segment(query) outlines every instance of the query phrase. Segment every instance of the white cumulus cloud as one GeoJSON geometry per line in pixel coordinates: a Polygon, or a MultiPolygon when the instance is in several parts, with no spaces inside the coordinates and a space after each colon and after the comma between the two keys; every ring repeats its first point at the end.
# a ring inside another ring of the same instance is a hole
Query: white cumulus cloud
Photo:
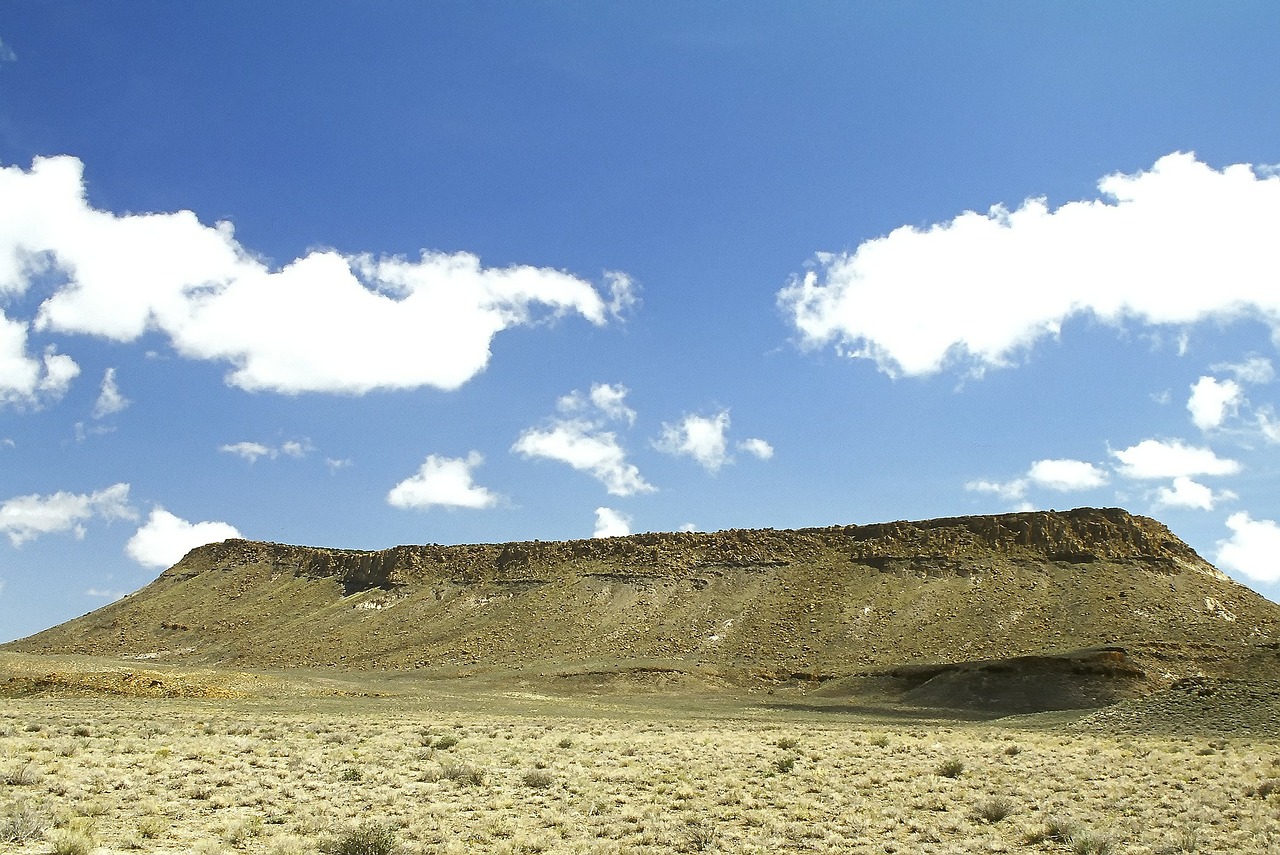
{"type": "Polygon", "coordinates": [[[1174,479],[1171,486],[1158,488],[1155,495],[1155,502],[1161,506],[1203,510],[1212,510],[1219,501],[1237,498],[1230,490],[1217,492],[1187,476],[1179,476],[1174,479]]]}
{"type": "Polygon", "coordinates": [[[484,456],[473,450],[466,458],[449,458],[430,454],[416,473],[393,487],[387,495],[388,503],[398,508],[426,510],[434,506],[480,509],[492,507],[502,500],[500,496],[473,482],[472,470],[482,464],[484,456]]]}
{"type": "Polygon", "coordinates": [[[1208,319],[1259,318],[1280,335],[1280,256],[1273,251],[1275,224],[1280,221],[1280,174],[1242,164],[1216,170],[1185,152],[1161,157],[1148,172],[1110,175],[1099,182],[1100,199],[1070,202],[1052,211],[1044,198],[1028,199],[1014,211],[998,205],[986,213],[964,212],[953,220],[923,228],[908,225],[858,246],[852,253],[818,254],[813,269],[778,292],[779,303],[797,329],[803,345],[833,345],[852,357],[870,358],[888,375],[930,375],[955,362],[976,370],[1007,365],[1039,339],[1057,335],[1067,319],[1084,315],[1116,326],[1126,322],[1181,327],[1208,319]]]}
{"type": "Polygon", "coordinates": [[[587,472],[599,480],[611,495],[627,496],[639,493],[653,492],[656,488],[645,480],[637,467],[626,460],[626,452],[614,432],[601,429],[597,422],[569,419],[555,421],[549,428],[529,428],[519,437],[512,450],[527,458],[542,458],[563,462],[576,469],[587,472]]]}
{"type": "Polygon", "coordinates": [[[93,418],[98,419],[121,412],[128,407],[131,402],[120,393],[116,379],[116,372],[114,366],[106,369],[101,385],[99,396],[96,401],[92,413],[93,418]]]}
{"type": "Polygon", "coordinates": [[[1192,386],[1187,408],[1191,415],[1193,423],[1202,430],[1210,430],[1221,426],[1229,415],[1234,415],[1245,401],[1242,387],[1235,380],[1219,380],[1210,376],[1202,376],[1192,386]]]}
{"type": "Polygon", "coordinates": [[[1232,532],[1231,537],[1217,542],[1216,565],[1222,569],[1238,572],[1255,581],[1272,584],[1280,582],[1280,525],[1271,520],[1255,520],[1246,512],[1237,512],[1227,519],[1226,524],[1232,532]]]}
{"type": "Polygon", "coordinates": [[[1118,471],[1126,477],[1144,480],[1174,478],[1181,476],[1223,476],[1237,474],[1242,468],[1237,461],[1218,457],[1210,448],[1190,446],[1179,440],[1166,441],[1146,439],[1131,447],[1110,453],[1121,462],[1118,471]]]}
{"type": "MultiPolygon", "coordinates": [[[[484,268],[473,254],[424,252],[415,260],[319,250],[272,270],[236,241],[230,224],[204,225],[190,212],[119,215],[93,208],[86,202],[82,163],[74,157],[35,158],[30,169],[0,167],[0,295],[23,295],[36,279],[59,282],[40,307],[33,325],[40,330],[90,334],[122,342],[135,341],[150,329],[165,333],[179,355],[230,364],[227,382],[250,391],[362,393],[376,389],[457,388],[487,366],[493,336],[506,329],[573,313],[598,326],[634,302],[634,285],[623,273],[605,273],[605,294],[585,280],[555,269],[527,267],[484,268]]],[[[0,393],[29,397],[40,381],[30,378],[39,365],[26,354],[26,323],[7,319],[0,329],[0,393]]],[[[56,367],[64,376],[69,367],[65,357],[56,367]]]]}
{"type": "Polygon", "coordinates": [[[987,493],[993,494],[1006,501],[1018,501],[1025,497],[1028,487],[1028,482],[1024,477],[1004,482],[985,479],[976,479],[965,483],[965,489],[972,492],[987,493]]]}
{"type": "MultiPolygon", "coordinates": [[[[81,372],[78,364],[68,356],[58,353],[50,346],[39,358],[28,353],[28,324],[9,318],[0,310],[0,406],[36,406],[60,399],[68,389],[72,380],[81,372]]],[[[0,282],[0,298],[5,295],[6,290],[0,282]]]]}
{"type": "Polygon", "coordinates": [[[593,538],[601,538],[630,535],[631,518],[615,510],[605,507],[598,507],[595,511],[596,522],[593,538]]]}
{"type": "Polygon", "coordinates": [[[1105,485],[1109,480],[1106,472],[1093,464],[1088,462],[1068,459],[1045,459],[1034,462],[1027,473],[1028,479],[1037,485],[1062,492],[1077,491],[1092,489],[1105,485]]]}
{"type": "Polygon", "coordinates": [[[635,465],[627,461],[626,451],[616,433],[608,429],[608,421],[624,421],[629,425],[634,422],[635,412],[625,404],[626,388],[620,385],[595,384],[587,396],[577,390],[560,398],[557,404],[558,410],[569,415],[552,418],[545,427],[526,429],[510,449],[526,458],[540,458],[563,462],[578,470],[587,472],[601,482],[610,494],[620,496],[651,492],[657,489],[645,480],[635,465]]]}
{"type": "Polygon", "coordinates": [[[762,460],[768,460],[772,458],[774,454],[774,449],[771,444],[764,440],[759,438],[750,438],[743,441],[739,442],[737,448],[762,460]]]}
{"type": "Polygon", "coordinates": [[[236,528],[225,522],[215,521],[191,523],[157,506],[151,512],[147,520],[126,543],[125,553],[144,567],[167,568],[175,564],[193,549],[207,544],[243,537],[236,528]]]}
{"type": "Polygon", "coordinates": [[[663,424],[661,437],[653,443],[657,449],[672,455],[691,457],[706,470],[716,473],[728,460],[726,436],[730,423],[728,411],[722,411],[712,416],[687,415],[676,424],[663,424]]]}
{"type": "Polygon", "coordinates": [[[83,523],[95,518],[107,520],[124,519],[136,519],[137,513],[129,504],[129,484],[119,483],[87,495],[61,492],[50,495],[28,495],[11,498],[0,504],[0,530],[6,534],[15,547],[45,534],[72,531],[78,538],[84,535],[83,523]]]}
{"type": "Polygon", "coordinates": [[[1032,463],[1025,475],[1006,481],[979,479],[966,482],[965,487],[967,491],[993,494],[1006,501],[1017,502],[1020,509],[1031,508],[1023,501],[1032,485],[1061,492],[1083,491],[1103,486],[1109,482],[1109,476],[1106,471],[1089,462],[1070,459],[1042,459],[1032,463]]]}

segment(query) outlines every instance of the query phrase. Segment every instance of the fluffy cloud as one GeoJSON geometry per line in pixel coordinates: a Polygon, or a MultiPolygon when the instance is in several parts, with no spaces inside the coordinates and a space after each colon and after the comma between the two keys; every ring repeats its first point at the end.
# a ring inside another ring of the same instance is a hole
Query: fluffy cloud
{"type": "Polygon", "coordinates": [[[563,397],[558,402],[558,408],[569,416],[554,417],[544,428],[529,428],[521,434],[510,450],[527,458],[543,458],[565,463],[598,479],[612,495],[625,496],[653,491],[657,489],[645,480],[635,465],[626,461],[626,452],[615,432],[606,429],[609,420],[634,421],[635,413],[625,403],[626,387],[596,384],[586,397],[577,391],[563,397]]]}
{"type": "Polygon", "coordinates": [[[93,418],[98,419],[121,412],[128,407],[131,402],[120,393],[116,379],[115,368],[106,368],[102,382],[99,395],[95,403],[92,413],[93,418]]]}
{"type": "Polygon", "coordinates": [[[765,440],[758,438],[750,438],[738,443],[737,448],[762,460],[768,460],[772,458],[774,454],[774,448],[765,440]]]}
{"type": "Polygon", "coordinates": [[[1255,581],[1271,584],[1280,582],[1280,525],[1271,520],[1253,520],[1247,512],[1238,512],[1228,517],[1226,524],[1232,532],[1231,537],[1217,543],[1216,565],[1223,569],[1238,572],[1255,581]]]}
{"type": "Polygon", "coordinates": [[[152,511],[148,519],[126,543],[125,553],[144,567],[167,568],[175,564],[192,549],[208,544],[242,537],[238,530],[227,523],[214,521],[191,523],[157,506],[152,511]]]}
{"type": "Polygon", "coordinates": [[[1036,486],[1063,492],[1083,491],[1103,486],[1110,480],[1107,472],[1088,462],[1069,459],[1043,459],[1032,463],[1024,476],[1005,482],[980,479],[966,483],[965,489],[974,492],[992,493],[1007,501],[1018,501],[1024,499],[1030,487],[1036,486]]]}
{"type": "Polygon", "coordinates": [[[1033,463],[1028,472],[1027,478],[1037,485],[1062,492],[1077,491],[1092,489],[1105,485],[1108,481],[1107,473],[1091,463],[1068,459],[1044,459],[1033,463]]]}
{"type": "Polygon", "coordinates": [[[972,492],[988,493],[993,494],[1006,501],[1018,501],[1025,497],[1028,487],[1028,481],[1023,477],[1006,482],[1002,482],[983,479],[972,480],[965,484],[965,489],[972,492]]]}
{"type": "Polygon", "coordinates": [[[576,469],[588,472],[599,480],[611,495],[627,496],[639,493],[653,492],[656,488],[645,480],[635,465],[626,461],[626,454],[615,433],[601,429],[597,422],[571,419],[555,421],[550,427],[543,429],[528,429],[519,437],[512,450],[527,458],[542,458],[564,462],[576,469]]]}
{"type": "MultiPolygon", "coordinates": [[[[16,167],[0,168],[0,294],[24,294],[36,279],[60,282],[36,314],[36,329],[96,335],[118,341],[135,341],[149,329],[163,332],[182,356],[231,364],[228,382],[243,389],[295,393],[316,391],[361,394],[374,389],[457,388],[487,366],[493,336],[508,328],[574,313],[599,326],[635,302],[632,282],[622,273],[607,273],[605,294],[581,279],[557,270],[524,266],[485,269],[473,254],[424,253],[416,260],[316,251],[272,271],[235,240],[230,224],[203,225],[190,210],[164,214],[120,215],[94,209],[86,201],[80,160],[64,156],[36,159],[28,172],[16,167]]],[[[29,397],[38,381],[29,379],[35,361],[26,355],[25,324],[8,320],[0,335],[0,393],[6,385],[29,397]]]]}
{"type": "Polygon", "coordinates": [[[717,472],[728,460],[726,433],[730,425],[729,413],[722,411],[712,416],[686,415],[681,421],[673,425],[664,423],[662,435],[654,444],[656,448],[668,454],[689,456],[710,472],[717,472]]]}
{"type": "Polygon", "coordinates": [[[119,483],[100,491],[88,494],[60,492],[47,496],[29,495],[12,498],[0,505],[0,530],[6,534],[15,547],[44,534],[74,531],[78,538],[84,535],[83,523],[95,518],[107,520],[122,519],[136,519],[137,514],[129,504],[129,484],[119,483]]]}
{"type": "Polygon", "coordinates": [[[1221,426],[1228,415],[1234,415],[1245,400],[1242,387],[1234,380],[1219,380],[1210,376],[1202,376],[1191,388],[1191,394],[1187,403],[1187,408],[1191,415],[1193,423],[1202,430],[1210,430],[1221,426]]]}
{"type": "Polygon", "coordinates": [[[581,392],[576,390],[560,399],[557,403],[558,408],[563,412],[571,413],[594,409],[602,416],[611,420],[624,421],[629,425],[634,425],[636,418],[636,412],[624,402],[629,390],[621,384],[593,384],[588,394],[584,396],[581,392]]]}
{"type": "Polygon", "coordinates": [[[1235,494],[1230,491],[1215,492],[1210,488],[1186,476],[1178,476],[1173,481],[1172,486],[1158,488],[1155,495],[1155,502],[1161,506],[1205,510],[1212,510],[1217,502],[1236,498],[1235,494]]]}
{"type": "Polygon", "coordinates": [[[873,359],[881,370],[892,375],[931,375],[953,362],[964,362],[975,370],[1006,365],[1040,338],[1057,335],[1066,320],[1085,315],[1110,324],[1185,325],[1208,319],[1260,318],[1280,334],[1280,257],[1272,251],[1274,224],[1280,220],[1280,175],[1241,164],[1217,171],[1182,152],[1162,158],[1147,172],[1109,175],[1097,184],[1102,198],[1068,203],[1052,211],[1044,199],[1029,199],[1013,212],[999,205],[986,213],[966,212],[952,220],[921,229],[909,225],[862,244],[852,253],[817,255],[815,268],[780,291],[777,299],[807,346],[834,345],[849,356],[873,359]]]}
{"type": "MultiPolygon", "coordinates": [[[[38,406],[43,403],[60,399],[65,393],[71,382],[80,372],[79,366],[68,356],[58,353],[52,348],[47,348],[42,357],[33,357],[28,352],[28,324],[7,318],[0,310],[0,406],[38,406]]],[[[0,298],[5,294],[4,286],[0,283],[0,298]]]]}
{"type": "MultiPolygon", "coordinates": [[[[728,452],[728,434],[730,419],[727,409],[710,416],[686,415],[676,424],[663,423],[662,434],[653,444],[656,449],[672,455],[690,457],[710,472],[715,472],[732,460],[728,452]]],[[[768,442],[759,438],[751,438],[737,443],[737,448],[762,460],[769,460],[775,451],[768,442]]]]}
{"type": "Polygon", "coordinates": [[[1179,440],[1165,441],[1148,439],[1128,448],[1110,453],[1121,463],[1118,471],[1126,477],[1140,480],[1174,478],[1182,476],[1219,476],[1237,474],[1242,468],[1237,461],[1218,457],[1210,448],[1188,446],[1179,440]]]}
{"type": "Polygon", "coordinates": [[[631,518],[615,510],[605,507],[600,507],[595,510],[596,523],[593,538],[601,538],[630,535],[631,518]]]}
{"type": "Polygon", "coordinates": [[[429,455],[416,473],[393,487],[387,495],[388,503],[398,508],[426,510],[434,506],[482,509],[496,505],[502,497],[473,483],[472,470],[483,462],[482,454],[473,451],[465,458],[451,458],[429,455]]]}

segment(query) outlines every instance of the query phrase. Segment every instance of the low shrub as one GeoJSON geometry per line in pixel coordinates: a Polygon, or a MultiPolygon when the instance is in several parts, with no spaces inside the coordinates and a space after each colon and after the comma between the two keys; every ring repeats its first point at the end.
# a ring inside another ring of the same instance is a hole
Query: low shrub
{"type": "Polygon", "coordinates": [[[393,830],[379,823],[369,823],[346,832],[323,849],[330,855],[389,855],[396,852],[398,848],[393,830]]]}

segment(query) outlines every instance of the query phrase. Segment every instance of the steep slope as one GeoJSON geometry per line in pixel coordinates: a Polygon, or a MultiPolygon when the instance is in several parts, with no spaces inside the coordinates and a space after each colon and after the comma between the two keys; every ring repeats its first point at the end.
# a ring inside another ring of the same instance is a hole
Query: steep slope
{"type": "Polygon", "coordinates": [[[1133,646],[1170,675],[1195,672],[1194,661],[1236,662],[1256,645],[1280,639],[1280,607],[1226,578],[1158,522],[1116,509],[1081,509],[786,531],[766,530],[649,534],[597,540],[458,546],[403,546],[376,552],[319,549],[235,540],[196,549],[142,591],[88,615],[6,646],[21,652],[125,655],[263,667],[335,665],[370,668],[426,668],[454,672],[501,666],[580,670],[624,665],[705,666],[726,677],[836,677],[904,666],[1032,656],[1102,645],[1133,646]]]}

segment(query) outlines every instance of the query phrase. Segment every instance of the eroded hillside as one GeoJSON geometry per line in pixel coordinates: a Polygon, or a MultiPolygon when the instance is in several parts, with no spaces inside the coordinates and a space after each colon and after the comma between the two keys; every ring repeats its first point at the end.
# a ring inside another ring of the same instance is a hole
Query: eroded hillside
{"type": "Polygon", "coordinates": [[[229,664],[241,667],[338,666],[464,672],[499,666],[557,670],[630,665],[695,669],[729,678],[805,675],[827,678],[898,666],[1026,656],[1106,644],[1197,649],[1211,659],[1216,649],[1280,639],[1280,608],[1218,572],[1158,522],[1114,509],[1080,509],[800,530],[734,530],[711,533],[659,533],[595,540],[452,546],[402,546],[375,552],[322,549],[235,540],[196,549],[142,591],[79,619],[11,644],[9,649],[35,653],[84,653],[229,664]]]}

